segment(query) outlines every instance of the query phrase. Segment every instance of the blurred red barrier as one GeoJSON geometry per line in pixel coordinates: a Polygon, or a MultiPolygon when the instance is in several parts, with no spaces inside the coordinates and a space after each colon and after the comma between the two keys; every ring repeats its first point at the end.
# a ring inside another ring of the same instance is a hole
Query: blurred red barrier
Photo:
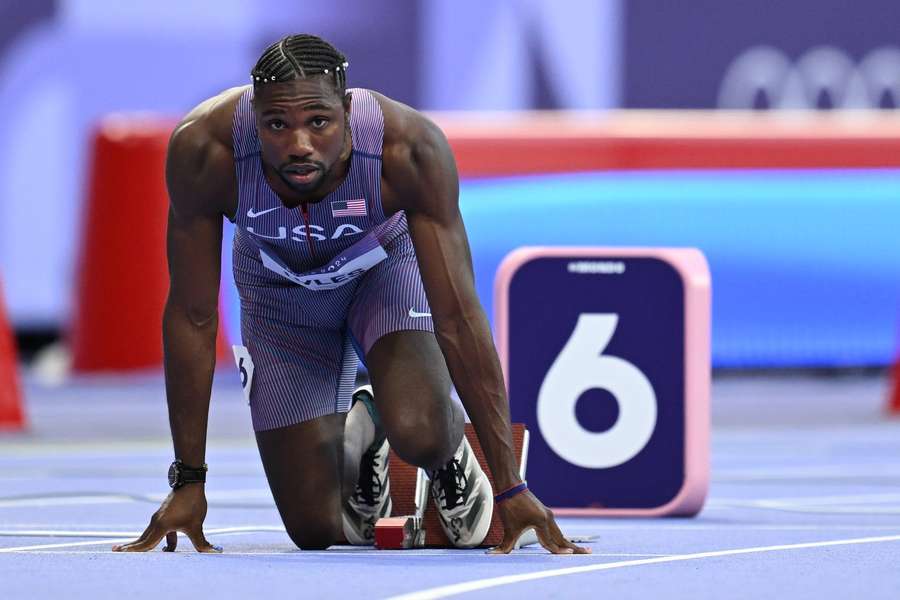
{"type": "Polygon", "coordinates": [[[891,369],[890,392],[888,407],[888,412],[892,414],[900,414],[900,357],[899,355],[891,369]]]}
{"type": "Polygon", "coordinates": [[[602,112],[432,113],[432,117],[446,134],[456,157],[460,174],[467,177],[496,176],[622,169],[768,168],[861,168],[900,167],[900,123],[895,116],[886,113],[837,111],[832,113],[729,111],[657,111],[623,110],[602,112]]]}
{"type": "Polygon", "coordinates": [[[2,286],[0,286],[0,429],[24,429],[25,421],[17,369],[17,353],[10,325],[6,315],[5,306],[3,299],[2,286]]]}
{"type": "MultiPolygon", "coordinates": [[[[168,276],[165,246],[168,199],[165,184],[165,161],[168,139],[174,125],[173,121],[142,118],[113,117],[101,123],[91,144],[92,160],[78,267],[75,306],[69,332],[74,372],[121,371],[160,367],[162,363],[162,314],[168,290],[168,276]]],[[[221,324],[216,346],[218,358],[231,360],[221,324]]]]}

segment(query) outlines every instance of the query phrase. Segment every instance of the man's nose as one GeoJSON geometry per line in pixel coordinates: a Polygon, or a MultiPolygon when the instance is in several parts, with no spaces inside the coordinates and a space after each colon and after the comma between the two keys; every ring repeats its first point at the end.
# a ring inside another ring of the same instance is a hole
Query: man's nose
{"type": "Polygon", "coordinates": [[[293,134],[290,150],[290,154],[295,154],[302,157],[307,156],[313,152],[313,149],[310,137],[306,131],[298,130],[293,134]]]}

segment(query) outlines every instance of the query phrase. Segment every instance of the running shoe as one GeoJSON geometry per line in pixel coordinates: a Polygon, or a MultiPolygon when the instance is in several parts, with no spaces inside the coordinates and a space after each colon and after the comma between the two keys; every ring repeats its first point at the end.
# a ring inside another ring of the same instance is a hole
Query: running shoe
{"type": "Polygon", "coordinates": [[[390,516],[392,507],[388,464],[389,444],[383,431],[379,426],[375,409],[372,387],[366,384],[357,389],[353,394],[353,405],[359,401],[363,401],[376,426],[376,438],[361,457],[358,482],[354,492],[343,505],[342,513],[343,531],[348,542],[353,545],[374,545],[374,527],[379,518],[390,516]]]}
{"type": "Polygon", "coordinates": [[[493,513],[493,499],[491,486],[485,473],[481,468],[467,439],[464,435],[462,441],[453,457],[440,469],[430,472],[432,496],[436,504],[441,525],[451,543],[458,548],[471,548],[480,545],[488,533],[493,513]]]}

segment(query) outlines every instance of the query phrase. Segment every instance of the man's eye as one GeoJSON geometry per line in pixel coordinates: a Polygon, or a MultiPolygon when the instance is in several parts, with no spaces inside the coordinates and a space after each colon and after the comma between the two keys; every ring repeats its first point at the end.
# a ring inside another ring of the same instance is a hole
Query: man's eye
{"type": "Polygon", "coordinates": [[[277,131],[285,129],[286,125],[283,121],[279,120],[273,120],[268,123],[270,128],[277,131]]]}
{"type": "Polygon", "coordinates": [[[325,127],[329,122],[328,118],[320,117],[314,117],[310,122],[315,129],[321,129],[325,127]]]}

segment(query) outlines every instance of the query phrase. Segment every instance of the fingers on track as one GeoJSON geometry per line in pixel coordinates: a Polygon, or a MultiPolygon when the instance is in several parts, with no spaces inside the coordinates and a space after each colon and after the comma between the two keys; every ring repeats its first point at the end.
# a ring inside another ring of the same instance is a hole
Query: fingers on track
{"type": "Polygon", "coordinates": [[[177,533],[173,531],[166,534],[166,540],[167,544],[163,549],[164,552],[174,552],[177,547],[177,542],[178,538],[177,533]]]}
{"type": "Polygon", "coordinates": [[[144,552],[152,549],[156,547],[165,535],[165,532],[159,530],[155,523],[151,523],[138,539],[122,545],[113,546],[113,551],[120,552],[144,552]]]}
{"type": "Polygon", "coordinates": [[[194,547],[198,552],[205,553],[222,553],[222,547],[213,545],[206,539],[201,527],[184,531],[191,541],[194,547]]]}

